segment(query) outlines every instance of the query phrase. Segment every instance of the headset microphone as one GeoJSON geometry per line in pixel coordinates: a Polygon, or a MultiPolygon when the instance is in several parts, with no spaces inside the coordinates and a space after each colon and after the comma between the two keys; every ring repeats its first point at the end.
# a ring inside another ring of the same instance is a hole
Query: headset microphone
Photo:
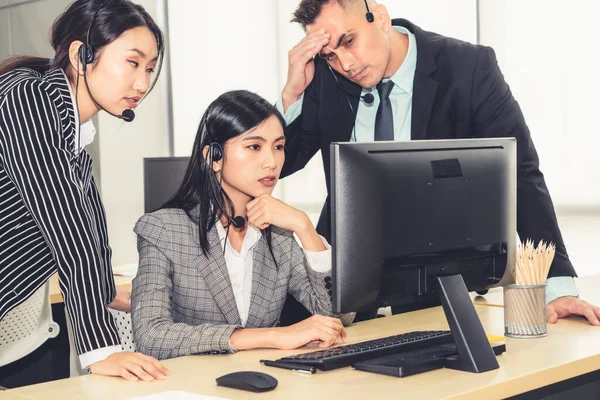
{"type": "Polygon", "coordinates": [[[127,110],[124,110],[121,116],[117,116],[117,118],[123,119],[126,122],[130,122],[134,120],[135,116],[135,115],[134,111],[130,109],[125,109],[127,110]]]}
{"type": "Polygon", "coordinates": [[[337,77],[328,62],[327,65],[333,77],[335,82],[339,89],[347,95],[352,97],[357,98],[363,101],[368,105],[370,105],[374,102],[374,98],[373,94],[369,93],[367,93],[364,95],[360,95],[358,96],[348,92],[340,85],[338,80],[337,77]]]}
{"type": "MultiPolygon", "coordinates": [[[[344,92],[347,96],[350,96],[362,100],[365,104],[370,105],[374,102],[374,95],[370,93],[366,93],[365,95],[360,95],[358,96],[348,92],[344,89],[338,84],[338,86],[340,90],[344,92]]],[[[337,80],[336,78],[336,82],[337,84],[337,80]]]]}
{"type": "Polygon", "coordinates": [[[233,218],[230,217],[226,214],[227,217],[231,223],[235,228],[240,228],[244,227],[246,222],[244,217],[240,216],[237,216],[233,218]]]}
{"type": "Polygon", "coordinates": [[[369,93],[366,94],[362,96],[358,96],[367,104],[372,104],[374,100],[374,98],[373,94],[369,93]]]}
{"type": "MultiPolygon", "coordinates": [[[[209,184],[213,193],[215,202],[217,206],[221,212],[235,228],[242,228],[245,226],[246,222],[245,218],[241,216],[236,216],[232,218],[225,210],[225,207],[222,206],[219,197],[213,187],[209,184]]],[[[214,162],[220,161],[223,157],[223,149],[221,145],[217,142],[213,142],[209,144],[209,155],[208,153],[210,169],[214,162]]]]}
{"type": "Polygon", "coordinates": [[[86,43],[81,45],[78,50],[78,55],[82,65],[84,79],[88,93],[91,99],[98,108],[103,110],[109,114],[126,122],[130,122],[134,120],[135,114],[133,110],[129,109],[124,110],[121,115],[117,115],[107,110],[98,103],[94,97],[90,89],[88,84],[86,70],[87,72],[87,65],[92,63],[95,57],[94,50],[90,43],[90,35],[94,21],[105,3],[101,3],[91,20],[86,36],[86,43]]]}

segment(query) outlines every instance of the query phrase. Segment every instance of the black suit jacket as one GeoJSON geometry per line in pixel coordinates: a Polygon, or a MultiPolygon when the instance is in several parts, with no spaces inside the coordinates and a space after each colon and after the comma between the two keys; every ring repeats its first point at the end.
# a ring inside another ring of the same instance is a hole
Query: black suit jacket
{"type": "MultiPolygon", "coordinates": [[[[405,27],[415,35],[417,46],[417,60],[413,91],[411,136],[412,140],[433,139],[510,137],[517,138],[517,158],[518,168],[517,191],[517,228],[520,237],[554,242],[558,248],[549,276],[577,276],[568,258],[558,225],[550,195],[539,167],[539,159],[521,110],[513,96],[498,66],[494,51],[488,47],[472,44],[425,31],[405,19],[394,19],[392,25],[405,27]]],[[[303,168],[317,151],[321,149],[327,185],[329,191],[330,143],[348,141],[351,135],[355,117],[348,104],[348,99],[356,111],[362,88],[339,74],[338,79],[348,96],[338,88],[326,64],[322,59],[315,58],[315,77],[305,92],[301,116],[286,128],[286,160],[282,173],[283,177],[303,168]]],[[[318,226],[319,232],[329,239],[330,235],[329,208],[327,199],[318,226]]]]}

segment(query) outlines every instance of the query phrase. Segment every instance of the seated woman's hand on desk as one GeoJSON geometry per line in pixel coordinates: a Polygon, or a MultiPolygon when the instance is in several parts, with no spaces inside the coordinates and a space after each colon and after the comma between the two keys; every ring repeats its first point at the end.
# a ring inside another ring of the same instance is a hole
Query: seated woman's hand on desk
{"type": "Polygon", "coordinates": [[[124,289],[117,288],[117,294],[111,303],[108,304],[108,307],[115,310],[130,313],[131,311],[131,307],[130,300],[131,294],[128,290],[124,289]]]}
{"type": "Polygon", "coordinates": [[[318,315],[314,315],[302,321],[287,327],[280,328],[277,334],[278,349],[295,349],[311,342],[319,341],[319,347],[326,348],[336,344],[340,339],[343,343],[346,338],[346,332],[341,321],[337,318],[318,315]]]}
{"type": "Polygon", "coordinates": [[[119,376],[131,381],[137,381],[141,379],[144,381],[152,381],[156,379],[161,380],[172,374],[166,368],[162,366],[158,360],[152,357],[136,352],[118,352],[111,355],[105,359],[94,363],[90,365],[90,371],[92,374],[109,376],[119,376]]]}
{"type": "Polygon", "coordinates": [[[346,332],[341,321],[337,318],[318,315],[314,315],[304,320],[291,326],[275,328],[241,329],[234,331],[230,338],[231,343],[237,350],[243,350],[264,347],[289,350],[298,348],[312,342],[320,342],[318,347],[327,348],[335,344],[340,340],[344,343],[346,336],[346,332]]]}
{"type": "Polygon", "coordinates": [[[595,306],[585,301],[573,296],[563,296],[555,299],[547,304],[547,323],[556,323],[559,318],[564,318],[573,315],[584,316],[593,326],[600,326],[600,307],[595,306]]]}

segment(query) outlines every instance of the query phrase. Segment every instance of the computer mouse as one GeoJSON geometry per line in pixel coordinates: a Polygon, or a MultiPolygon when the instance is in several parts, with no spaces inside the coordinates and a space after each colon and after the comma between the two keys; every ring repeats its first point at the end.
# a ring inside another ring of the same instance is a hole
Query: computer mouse
{"type": "Polygon", "coordinates": [[[216,379],[217,385],[237,389],[255,392],[265,392],[273,389],[278,386],[278,381],[273,377],[267,374],[255,371],[241,371],[224,375],[216,379]]]}

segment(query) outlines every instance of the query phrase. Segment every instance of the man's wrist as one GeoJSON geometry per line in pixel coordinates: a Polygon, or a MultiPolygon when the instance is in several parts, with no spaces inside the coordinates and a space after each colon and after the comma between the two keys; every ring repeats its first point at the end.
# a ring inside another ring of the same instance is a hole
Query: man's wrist
{"type": "Polygon", "coordinates": [[[561,277],[552,277],[547,279],[546,296],[546,302],[547,304],[556,299],[562,297],[572,296],[573,297],[579,297],[579,292],[574,278],[569,276],[563,276],[561,277]]]}
{"type": "Polygon", "coordinates": [[[284,88],[282,92],[282,104],[284,111],[284,113],[288,111],[289,107],[299,100],[302,94],[302,93],[298,94],[290,93],[290,91],[285,88],[284,88]]]}

